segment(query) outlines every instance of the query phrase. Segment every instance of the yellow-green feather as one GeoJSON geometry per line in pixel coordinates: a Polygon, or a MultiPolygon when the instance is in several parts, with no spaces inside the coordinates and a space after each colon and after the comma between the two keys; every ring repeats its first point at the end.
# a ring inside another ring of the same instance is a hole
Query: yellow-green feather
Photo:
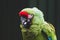
{"type": "Polygon", "coordinates": [[[23,40],[48,40],[46,38],[42,33],[43,30],[47,35],[47,37],[51,37],[52,39],[53,40],[57,40],[55,32],[55,29],[52,24],[50,24],[45,21],[43,16],[44,16],[42,11],[34,7],[35,8],[26,8],[21,11],[25,11],[29,13],[30,14],[34,15],[34,16],[32,20],[32,24],[29,29],[24,28],[22,24],[20,24],[21,32],[22,32],[23,40]]]}

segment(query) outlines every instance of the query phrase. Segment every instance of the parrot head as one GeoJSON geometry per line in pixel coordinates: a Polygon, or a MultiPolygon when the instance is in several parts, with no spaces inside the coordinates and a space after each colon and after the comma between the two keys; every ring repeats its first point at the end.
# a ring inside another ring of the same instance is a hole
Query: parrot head
{"type": "Polygon", "coordinates": [[[26,8],[20,11],[19,14],[21,22],[21,24],[22,24],[24,28],[28,28],[33,24],[39,24],[40,22],[40,24],[44,21],[43,14],[42,12],[35,7],[33,8],[26,8]]]}
{"type": "Polygon", "coordinates": [[[24,28],[29,28],[31,24],[31,21],[33,17],[33,15],[28,13],[29,12],[23,11],[22,10],[19,14],[20,18],[21,18],[21,22],[24,28]]]}

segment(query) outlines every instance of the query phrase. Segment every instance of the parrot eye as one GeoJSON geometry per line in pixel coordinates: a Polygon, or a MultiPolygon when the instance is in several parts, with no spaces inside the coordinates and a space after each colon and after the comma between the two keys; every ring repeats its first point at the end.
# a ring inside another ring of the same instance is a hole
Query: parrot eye
{"type": "Polygon", "coordinates": [[[33,15],[28,15],[28,19],[32,19],[33,17],[33,15]]]}

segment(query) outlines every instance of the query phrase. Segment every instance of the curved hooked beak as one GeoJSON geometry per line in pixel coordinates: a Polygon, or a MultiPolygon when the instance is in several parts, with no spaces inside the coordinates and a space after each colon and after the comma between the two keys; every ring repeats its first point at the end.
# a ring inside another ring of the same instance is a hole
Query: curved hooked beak
{"type": "Polygon", "coordinates": [[[29,15],[28,18],[26,18],[22,16],[21,18],[21,22],[24,28],[29,28],[31,26],[31,22],[32,16],[29,15]]]}

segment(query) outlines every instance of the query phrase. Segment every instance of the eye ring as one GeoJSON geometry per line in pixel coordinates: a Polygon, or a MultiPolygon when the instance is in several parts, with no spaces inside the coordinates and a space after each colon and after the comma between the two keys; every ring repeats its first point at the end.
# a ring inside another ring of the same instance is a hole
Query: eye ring
{"type": "Polygon", "coordinates": [[[28,16],[28,19],[32,19],[33,17],[32,13],[31,15],[30,13],[28,16]]]}

